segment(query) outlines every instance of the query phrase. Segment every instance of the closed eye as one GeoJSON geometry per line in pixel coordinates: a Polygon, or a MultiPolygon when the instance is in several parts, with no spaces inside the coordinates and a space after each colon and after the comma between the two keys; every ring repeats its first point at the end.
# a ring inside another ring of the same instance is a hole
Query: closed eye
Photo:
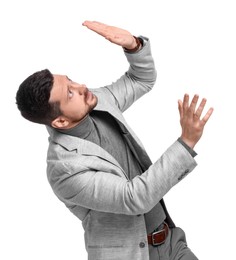
{"type": "Polygon", "coordinates": [[[68,89],[68,99],[71,99],[73,96],[73,92],[69,87],[68,89]]]}

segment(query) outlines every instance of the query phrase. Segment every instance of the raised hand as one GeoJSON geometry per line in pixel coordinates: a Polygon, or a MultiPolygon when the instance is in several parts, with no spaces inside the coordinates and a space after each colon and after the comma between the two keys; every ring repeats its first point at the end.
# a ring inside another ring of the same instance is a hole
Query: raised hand
{"type": "Polygon", "coordinates": [[[205,115],[201,118],[202,113],[206,103],[206,99],[204,97],[202,100],[197,108],[196,108],[199,97],[198,95],[194,95],[190,105],[189,104],[189,95],[185,94],[183,99],[183,103],[181,100],[178,100],[178,106],[180,117],[180,122],[182,129],[182,133],[181,138],[189,147],[194,148],[194,147],[201,137],[202,136],[205,124],[206,124],[213,112],[213,108],[210,108],[205,115]]]}
{"type": "Polygon", "coordinates": [[[137,43],[135,39],[131,33],[126,30],[116,27],[107,25],[96,21],[85,21],[83,24],[83,26],[85,26],[89,29],[97,33],[102,36],[106,39],[115,44],[122,46],[123,48],[130,49],[134,49],[137,45],[137,43]]]}

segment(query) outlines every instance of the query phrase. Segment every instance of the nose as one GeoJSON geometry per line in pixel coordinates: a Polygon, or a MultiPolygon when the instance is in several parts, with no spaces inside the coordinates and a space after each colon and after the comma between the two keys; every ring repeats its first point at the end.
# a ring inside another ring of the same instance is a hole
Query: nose
{"type": "Polygon", "coordinates": [[[78,91],[79,95],[84,95],[87,91],[87,87],[83,84],[75,84],[73,85],[74,89],[76,89],[78,91]]]}
{"type": "Polygon", "coordinates": [[[79,91],[80,96],[81,95],[85,95],[88,90],[86,86],[83,84],[81,86],[80,84],[79,91]]]}

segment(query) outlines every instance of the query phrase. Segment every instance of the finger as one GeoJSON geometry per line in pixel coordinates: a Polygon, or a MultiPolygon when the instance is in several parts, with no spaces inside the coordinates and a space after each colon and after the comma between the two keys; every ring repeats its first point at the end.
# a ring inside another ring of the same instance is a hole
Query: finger
{"type": "Polygon", "coordinates": [[[205,106],[207,100],[204,98],[203,98],[199,106],[194,114],[194,119],[197,120],[201,117],[202,112],[205,106]]]}
{"type": "Polygon", "coordinates": [[[107,25],[99,22],[93,21],[86,21],[82,24],[85,26],[89,29],[99,34],[99,35],[106,36],[107,32],[107,29],[110,27],[107,25]]]}
{"type": "Polygon", "coordinates": [[[201,123],[202,121],[203,127],[205,125],[211,116],[214,110],[213,108],[210,108],[204,117],[203,116],[201,123]]]}
{"type": "Polygon", "coordinates": [[[189,95],[187,94],[185,94],[183,100],[183,112],[186,112],[188,110],[189,106],[189,95]]]}
{"type": "Polygon", "coordinates": [[[107,27],[109,25],[96,21],[89,21],[87,20],[82,23],[83,26],[92,27],[101,27],[99,28],[103,27],[107,27]]]}
{"type": "Polygon", "coordinates": [[[180,100],[178,100],[178,108],[180,116],[181,119],[183,116],[183,102],[180,100]]]}
{"type": "Polygon", "coordinates": [[[199,97],[197,94],[195,94],[192,100],[189,109],[190,107],[189,112],[192,114],[194,114],[195,109],[198,101],[199,97]]]}

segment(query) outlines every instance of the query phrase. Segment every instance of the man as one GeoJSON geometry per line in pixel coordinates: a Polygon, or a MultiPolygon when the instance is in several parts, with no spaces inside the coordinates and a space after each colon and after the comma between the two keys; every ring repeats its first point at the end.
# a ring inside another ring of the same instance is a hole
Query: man
{"type": "Polygon", "coordinates": [[[33,122],[45,124],[50,135],[47,159],[47,169],[48,179],[55,194],[82,222],[85,233],[85,243],[88,254],[88,259],[120,259],[124,260],[169,259],[178,259],[187,260],[198,259],[187,246],[184,232],[174,224],[169,215],[162,198],[170,189],[196,167],[194,147],[201,137],[205,125],[213,111],[212,107],[201,120],[202,112],[206,103],[206,98],[202,100],[197,108],[198,96],[194,96],[190,104],[188,94],[184,96],[183,102],[179,100],[179,109],[182,134],[165,152],[156,162],[152,163],[140,141],[128,125],[123,117],[122,113],[132,105],[140,97],[150,91],[156,81],[156,72],[148,38],[132,36],[128,31],[115,27],[96,22],[85,21],[83,25],[104,37],[111,42],[122,47],[130,65],[129,70],[117,81],[103,88],[89,89],[83,84],[76,83],[64,75],[52,75],[48,69],[37,72],[30,76],[20,85],[16,98],[18,107],[23,117],[33,122]]]}

